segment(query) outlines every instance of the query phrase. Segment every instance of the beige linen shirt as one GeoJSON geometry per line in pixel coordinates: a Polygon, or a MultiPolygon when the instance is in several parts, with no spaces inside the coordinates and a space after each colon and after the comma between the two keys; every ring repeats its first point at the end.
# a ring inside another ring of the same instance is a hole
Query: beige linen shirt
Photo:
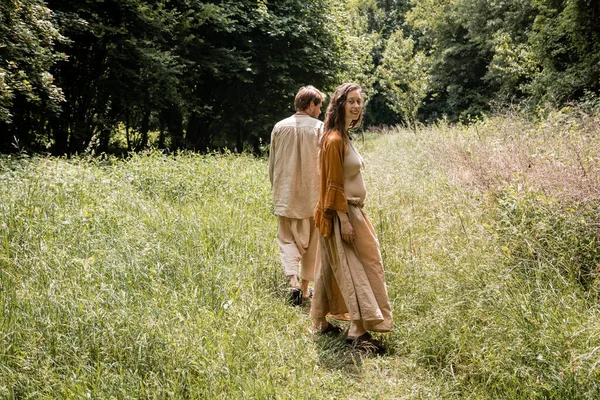
{"type": "Polygon", "coordinates": [[[323,126],[322,121],[303,114],[296,114],[277,123],[272,131],[269,158],[269,174],[273,196],[275,214],[289,218],[300,219],[313,217],[319,194],[318,145],[323,126]]]}

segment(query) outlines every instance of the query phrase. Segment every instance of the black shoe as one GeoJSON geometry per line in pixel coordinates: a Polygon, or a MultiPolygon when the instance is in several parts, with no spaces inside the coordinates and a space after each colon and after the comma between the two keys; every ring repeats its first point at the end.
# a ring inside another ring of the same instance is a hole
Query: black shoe
{"type": "Polygon", "coordinates": [[[382,355],[386,353],[386,348],[384,344],[378,340],[373,338],[367,331],[366,333],[358,337],[354,338],[347,338],[346,342],[354,348],[357,349],[378,355],[382,355]]]}
{"type": "Polygon", "coordinates": [[[290,304],[294,306],[301,306],[303,301],[302,296],[302,290],[299,288],[292,288],[290,291],[289,300],[290,304]]]}

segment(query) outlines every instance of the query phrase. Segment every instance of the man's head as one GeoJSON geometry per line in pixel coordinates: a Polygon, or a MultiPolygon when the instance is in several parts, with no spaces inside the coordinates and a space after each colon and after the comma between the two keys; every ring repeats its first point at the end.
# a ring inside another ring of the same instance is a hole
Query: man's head
{"type": "Polygon", "coordinates": [[[313,86],[305,86],[299,89],[298,93],[296,95],[294,103],[296,111],[305,113],[309,115],[314,118],[318,118],[321,112],[321,108],[322,104],[325,99],[325,95],[313,86]]]}

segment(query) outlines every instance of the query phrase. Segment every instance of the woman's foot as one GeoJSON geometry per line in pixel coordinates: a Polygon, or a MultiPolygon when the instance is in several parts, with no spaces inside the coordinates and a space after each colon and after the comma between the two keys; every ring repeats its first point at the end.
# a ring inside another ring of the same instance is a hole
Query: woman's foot
{"type": "Polygon", "coordinates": [[[356,338],[361,336],[365,334],[367,332],[363,325],[362,320],[352,320],[348,331],[348,336],[352,338],[356,338]]]}
{"type": "Polygon", "coordinates": [[[343,332],[342,328],[336,326],[332,324],[330,324],[326,318],[313,318],[313,332],[317,334],[337,335],[343,332]]]}

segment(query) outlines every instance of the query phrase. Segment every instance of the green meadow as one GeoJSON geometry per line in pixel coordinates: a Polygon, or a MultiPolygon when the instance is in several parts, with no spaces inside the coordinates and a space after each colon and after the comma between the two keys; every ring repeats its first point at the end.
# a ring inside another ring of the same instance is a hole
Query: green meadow
{"type": "Polygon", "coordinates": [[[272,212],[267,159],[246,154],[164,154],[155,150],[125,158],[79,156],[71,159],[20,155],[0,157],[0,399],[110,398],[247,399],[592,399],[600,397],[600,210],[600,137],[597,118],[558,112],[535,124],[510,116],[486,119],[467,126],[436,125],[414,132],[398,128],[356,136],[356,144],[366,161],[364,174],[369,192],[365,208],[379,236],[390,298],[394,312],[394,332],[375,335],[389,346],[389,353],[379,358],[351,350],[342,338],[313,336],[307,307],[295,308],[285,302],[286,284],[279,263],[275,217],[272,212]]]}

